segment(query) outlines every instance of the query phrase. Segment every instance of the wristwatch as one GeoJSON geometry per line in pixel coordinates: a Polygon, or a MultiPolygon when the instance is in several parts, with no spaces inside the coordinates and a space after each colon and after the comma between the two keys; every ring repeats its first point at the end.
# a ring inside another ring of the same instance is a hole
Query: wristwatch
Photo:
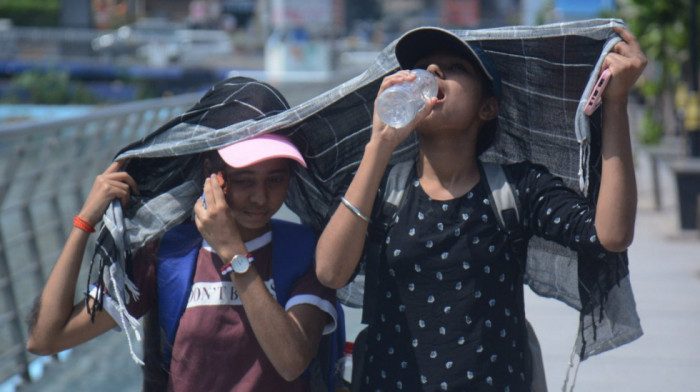
{"type": "Polygon", "coordinates": [[[221,274],[226,276],[233,272],[239,274],[245,273],[249,270],[250,266],[254,259],[251,253],[244,255],[238,254],[234,255],[229,263],[225,265],[221,268],[221,274]]]}

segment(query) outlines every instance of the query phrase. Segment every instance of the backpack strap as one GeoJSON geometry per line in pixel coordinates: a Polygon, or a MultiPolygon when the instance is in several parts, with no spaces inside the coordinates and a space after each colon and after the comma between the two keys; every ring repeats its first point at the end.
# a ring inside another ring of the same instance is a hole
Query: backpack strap
{"type": "Polygon", "coordinates": [[[277,301],[282,307],[286,305],[294,283],[306,273],[310,267],[315,255],[316,236],[310,227],[295,223],[276,219],[272,219],[273,255],[273,276],[277,301]]]}
{"type": "Polygon", "coordinates": [[[364,255],[365,275],[365,283],[362,313],[362,323],[368,324],[377,310],[376,308],[377,302],[373,300],[379,291],[379,273],[384,243],[389,229],[403,201],[409,177],[416,161],[410,160],[395,164],[390,170],[386,179],[383,191],[382,204],[373,218],[372,223],[369,227],[364,255]]]}
{"type": "Polygon", "coordinates": [[[202,237],[194,223],[185,223],[176,226],[170,230],[161,238],[157,258],[158,310],[158,322],[165,334],[166,342],[163,346],[163,361],[167,367],[170,363],[172,346],[179,323],[187,303],[190,294],[196,263],[197,256],[202,243],[202,237]]]}
{"type": "MultiPolygon", "coordinates": [[[[277,302],[284,308],[290,296],[294,283],[304,275],[312,265],[315,256],[316,236],[312,229],[308,226],[281,220],[272,219],[273,245],[273,277],[277,302]]],[[[334,392],[335,388],[334,379],[336,362],[343,354],[346,337],[344,313],[340,303],[336,301],[337,323],[336,330],[329,336],[324,336],[320,343],[318,353],[306,371],[314,391],[334,392]]]]}
{"type": "Polygon", "coordinates": [[[504,219],[503,212],[506,210],[513,210],[515,214],[515,222],[519,222],[519,216],[513,192],[502,166],[499,164],[488,162],[484,162],[482,165],[487,182],[491,192],[491,197],[494,204],[494,211],[501,227],[505,229],[508,227],[504,219]]]}
{"type": "Polygon", "coordinates": [[[384,194],[384,203],[393,206],[393,213],[389,216],[393,218],[395,215],[399,206],[403,199],[407,185],[409,176],[415,162],[412,160],[406,161],[397,164],[392,167],[387,178],[384,194]]]}
{"type": "MultiPolygon", "coordinates": [[[[485,175],[490,192],[490,199],[492,207],[498,221],[499,226],[508,234],[512,250],[521,259],[520,255],[524,254],[526,243],[522,229],[520,225],[520,214],[516,198],[510,182],[507,177],[502,165],[490,162],[482,162],[483,174],[485,175]]],[[[520,262],[524,264],[524,259],[520,262]]]]}
{"type": "MultiPolygon", "coordinates": [[[[484,162],[482,166],[490,191],[490,200],[500,226],[508,235],[511,249],[514,254],[523,273],[525,273],[527,243],[520,222],[520,215],[517,202],[512,187],[501,164],[484,162]]],[[[547,392],[544,370],[540,345],[531,324],[525,319],[527,329],[526,338],[528,343],[526,353],[526,366],[531,369],[531,389],[536,392],[547,392]]]]}

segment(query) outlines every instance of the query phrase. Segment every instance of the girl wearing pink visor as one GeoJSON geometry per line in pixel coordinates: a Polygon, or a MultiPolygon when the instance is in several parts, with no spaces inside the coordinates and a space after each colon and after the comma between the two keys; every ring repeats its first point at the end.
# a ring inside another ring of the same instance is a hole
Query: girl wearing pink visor
{"type": "MultiPolygon", "coordinates": [[[[143,331],[147,337],[144,352],[144,390],[191,391],[309,391],[315,379],[307,370],[317,354],[322,337],[335,331],[338,315],[334,291],[320,284],[312,267],[316,237],[310,227],[272,218],[285,201],[293,165],[307,166],[300,152],[288,138],[278,135],[261,135],[206,153],[202,160],[203,194],[194,204],[192,221],[182,222],[129,255],[129,277],[139,294],[126,303],[127,315],[135,320],[145,316],[155,321],[155,329],[147,323],[143,331]]],[[[116,199],[127,206],[132,194],[139,195],[137,180],[123,169],[124,163],[117,161],[97,178],[43,292],[31,325],[28,351],[48,355],[85,342],[113,328],[129,328],[112,292],[104,286],[92,285],[86,300],[74,303],[74,288],[88,239],[109,203],[116,199]],[[105,312],[85,312],[101,295],[105,312]]],[[[216,112],[223,123],[234,121],[237,113],[244,120],[275,112],[246,105],[236,110],[216,112]]],[[[244,90],[241,84],[232,82],[219,85],[208,94],[217,103],[222,100],[216,93],[228,98],[244,90]]],[[[272,87],[250,81],[246,86],[254,89],[252,103],[262,100],[272,87]]],[[[287,106],[275,103],[271,108],[282,110],[287,106]]]]}
{"type": "Polygon", "coordinates": [[[219,149],[217,154],[210,154],[210,158],[205,161],[204,169],[208,176],[205,181],[201,202],[195,205],[195,222],[207,242],[215,248],[221,247],[227,257],[232,248],[242,252],[237,236],[245,240],[257,237],[269,229],[270,219],[281,207],[285,199],[291,173],[291,162],[297,162],[306,168],[306,163],[297,148],[285,137],[278,135],[263,135],[232,144],[219,149]]]}

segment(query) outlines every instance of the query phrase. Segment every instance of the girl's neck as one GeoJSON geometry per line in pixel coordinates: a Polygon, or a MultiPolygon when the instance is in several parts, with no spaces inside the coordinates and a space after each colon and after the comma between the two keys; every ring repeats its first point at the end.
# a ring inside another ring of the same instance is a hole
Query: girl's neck
{"type": "Polygon", "coordinates": [[[257,238],[261,236],[272,229],[272,224],[269,220],[264,227],[251,229],[251,228],[242,227],[240,224],[238,226],[241,239],[244,243],[257,238]]]}
{"type": "Polygon", "coordinates": [[[466,136],[458,138],[421,138],[420,143],[419,158],[417,166],[419,180],[424,191],[432,198],[436,200],[450,200],[464,195],[476,185],[480,179],[475,152],[475,140],[466,136]]]}

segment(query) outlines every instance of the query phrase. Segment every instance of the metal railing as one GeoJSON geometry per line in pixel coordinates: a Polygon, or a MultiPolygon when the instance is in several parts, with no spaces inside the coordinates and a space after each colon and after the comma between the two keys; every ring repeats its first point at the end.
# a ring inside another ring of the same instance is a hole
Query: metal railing
{"type": "Polygon", "coordinates": [[[94,29],[61,28],[13,27],[1,27],[0,32],[0,60],[28,60],[37,61],[64,60],[68,57],[75,57],[75,54],[63,53],[69,48],[81,48],[81,53],[79,57],[86,58],[93,57],[90,48],[92,39],[96,38],[101,32],[94,29]]]}
{"type": "Polygon", "coordinates": [[[0,382],[19,375],[26,381],[30,380],[29,365],[35,358],[25,350],[27,334],[25,320],[67,238],[73,217],[79,210],[97,174],[101,173],[122,147],[146,135],[196,102],[200,94],[196,93],[161,99],[142,101],[97,109],[82,117],[51,122],[0,125],[0,378],[0,382]]]}

